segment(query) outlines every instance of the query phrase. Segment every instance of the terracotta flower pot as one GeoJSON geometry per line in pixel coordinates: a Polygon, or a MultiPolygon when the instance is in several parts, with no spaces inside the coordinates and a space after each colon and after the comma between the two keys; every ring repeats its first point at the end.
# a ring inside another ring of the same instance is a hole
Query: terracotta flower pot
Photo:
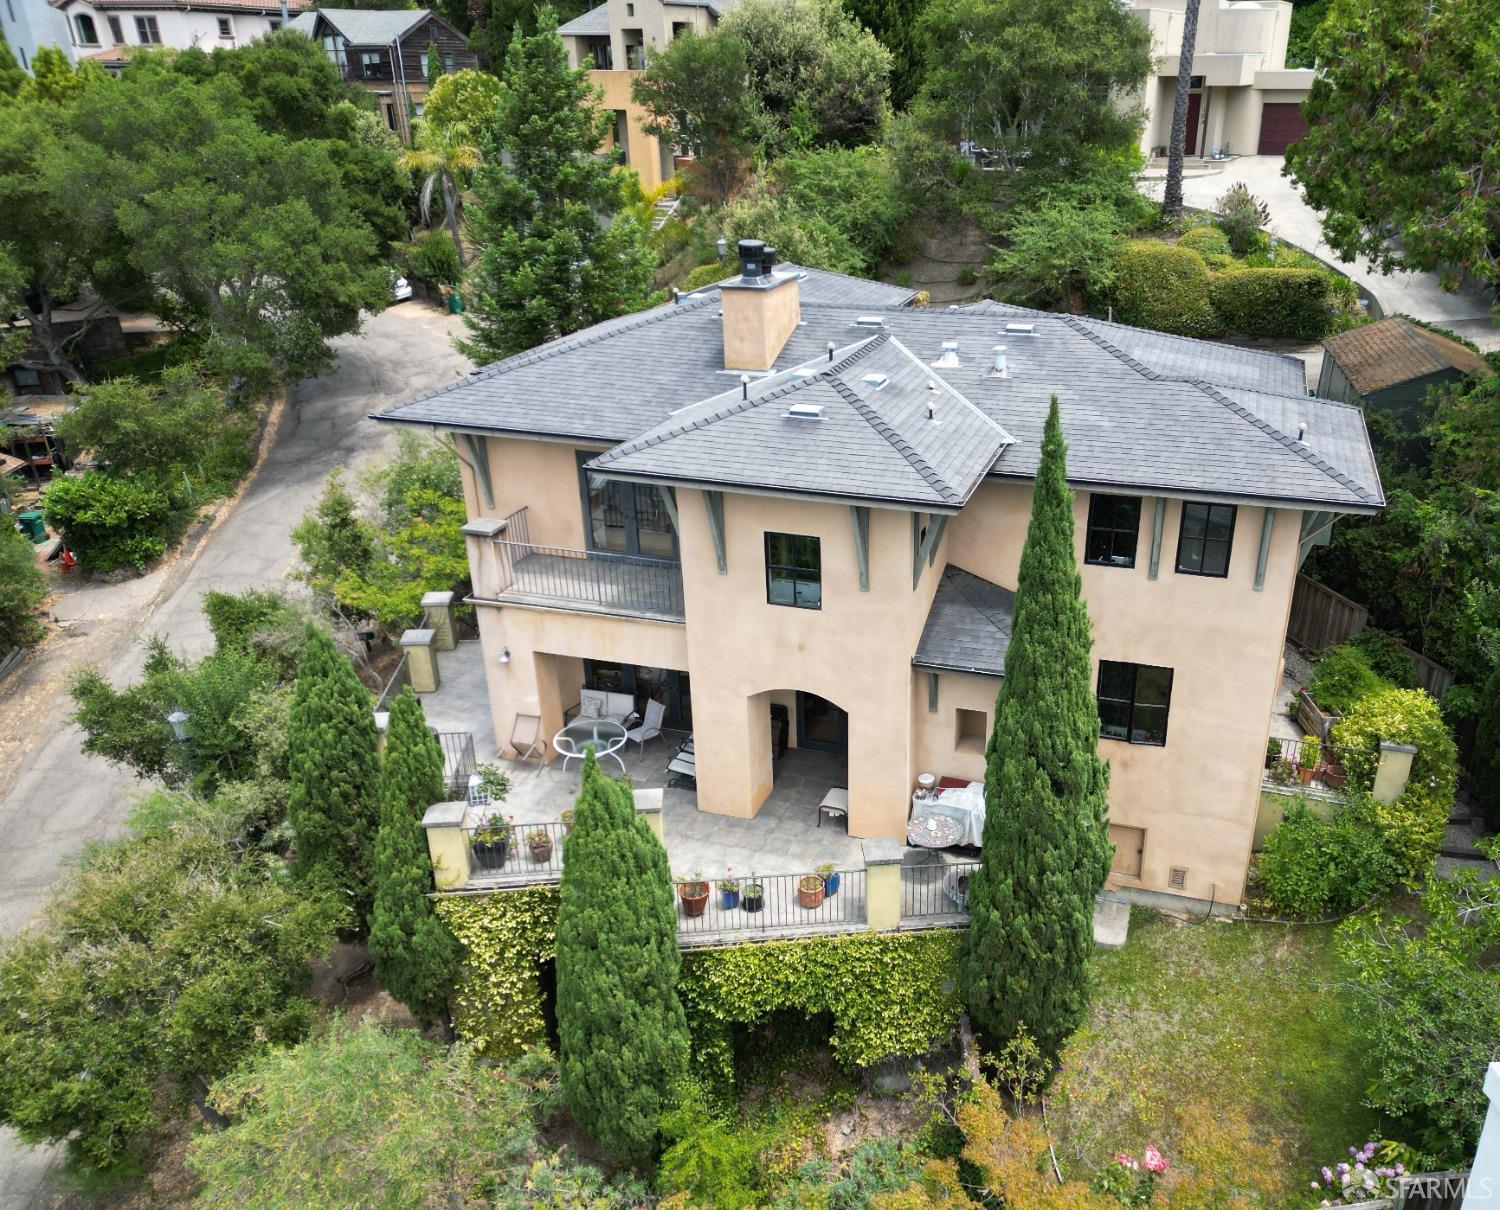
{"type": "Polygon", "coordinates": [[[684,914],[690,917],[697,917],[702,915],[706,907],[709,895],[709,884],[705,882],[679,884],[678,890],[684,914]]]}
{"type": "Polygon", "coordinates": [[[1325,765],[1321,772],[1321,781],[1331,789],[1338,789],[1343,787],[1347,779],[1347,771],[1339,764],[1325,765]]]}
{"type": "Polygon", "coordinates": [[[1299,766],[1298,771],[1298,776],[1301,783],[1307,785],[1311,783],[1313,775],[1315,771],[1315,767],[1311,766],[1299,766]]]}
{"type": "Polygon", "coordinates": [[[541,840],[528,842],[532,861],[537,864],[544,864],[550,861],[553,851],[553,843],[550,837],[541,840]]]}
{"type": "Polygon", "coordinates": [[[825,887],[823,879],[817,875],[808,875],[799,880],[797,891],[799,904],[806,909],[815,909],[823,903],[825,896],[825,887]]]}

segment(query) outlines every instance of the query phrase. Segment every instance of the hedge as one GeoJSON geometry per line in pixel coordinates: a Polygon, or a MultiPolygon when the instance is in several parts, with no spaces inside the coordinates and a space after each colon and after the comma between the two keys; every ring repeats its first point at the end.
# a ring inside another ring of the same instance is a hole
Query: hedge
{"type": "Polygon", "coordinates": [[[716,261],[698,266],[690,271],[680,288],[686,293],[714,285],[733,275],[723,262],[716,261]]]}
{"type": "Polygon", "coordinates": [[[1202,225],[1190,229],[1183,234],[1178,241],[1178,246],[1192,249],[1207,259],[1210,255],[1233,256],[1228,236],[1212,225],[1202,225]]]}
{"type": "Polygon", "coordinates": [[[169,542],[179,536],[191,514],[175,508],[165,488],[149,479],[92,471],[80,476],[54,477],[41,496],[47,525],[62,534],[85,571],[109,571],[128,566],[144,572],[148,563],[164,554],[169,542]]]}
{"type": "Polygon", "coordinates": [[[1355,788],[1371,790],[1379,762],[1379,743],[1383,741],[1415,745],[1416,750],[1405,792],[1392,804],[1374,803],[1375,820],[1385,835],[1388,848],[1400,866],[1403,877],[1414,883],[1426,877],[1440,846],[1444,828],[1454,800],[1457,781],[1457,759],[1455,743],[1443,721],[1438,703],[1424,691],[1391,688],[1370,693],[1358,700],[1333,729],[1330,737],[1355,788]]]}
{"type": "Polygon", "coordinates": [[[1212,307],[1224,329],[1252,337],[1282,337],[1310,340],[1319,339],[1328,333],[1334,316],[1325,273],[1301,269],[1245,268],[1224,270],[1211,275],[1208,291],[1212,307]]]}
{"type": "Polygon", "coordinates": [[[1204,259],[1193,248],[1169,245],[1153,239],[1125,242],[1119,253],[1114,299],[1114,317],[1118,322],[1188,336],[1216,336],[1222,326],[1210,301],[1210,274],[1204,259]]]}

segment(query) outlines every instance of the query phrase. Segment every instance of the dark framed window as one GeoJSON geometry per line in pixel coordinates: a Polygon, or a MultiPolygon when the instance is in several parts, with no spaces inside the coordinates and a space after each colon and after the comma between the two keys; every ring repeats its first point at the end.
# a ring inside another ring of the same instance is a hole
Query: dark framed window
{"type": "Polygon", "coordinates": [[[218,17],[217,22],[219,37],[223,39],[232,39],[233,35],[233,31],[232,20],[227,17],[218,17]]]}
{"type": "Polygon", "coordinates": [[[117,45],[123,45],[125,42],[121,21],[117,16],[107,16],[107,20],[113,43],[117,45]]]}
{"type": "Polygon", "coordinates": [[[1135,564],[1141,508],[1140,497],[1108,495],[1095,493],[1090,500],[1084,558],[1085,563],[1130,568],[1135,564]]]}
{"type": "Polygon", "coordinates": [[[379,79],[384,77],[384,66],[382,53],[378,51],[363,51],[360,56],[362,77],[366,79],[379,79]]]}
{"type": "Polygon", "coordinates": [[[594,452],[574,451],[578,466],[587,548],[591,550],[674,560],[678,557],[677,536],[660,489],[653,485],[625,483],[608,479],[585,468],[585,463],[597,456],[594,452]]]}
{"type": "Polygon", "coordinates": [[[821,562],[820,539],[816,537],[767,532],[765,536],[767,587],[767,600],[770,604],[816,609],[821,609],[821,562]]]}
{"type": "Polygon", "coordinates": [[[79,44],[86,46],[98,45],[98,40],[95,23],[92,16],[85,14],[76,14],[75,19],[75,26],[79,44]]]}
{"type": "Polygon", "coordinates": [[[1102,737],[1130,743],[1163,746],[1166,741],[1173,672],[1171,668],[1101,660],[1098,680],[1097,697],[1102,737]]]}
{"type": "Polygon", "coordinates": [[[1236,517],[1236,506],[1230,505],[1183,502],[1176,568],[1178,573],[1220,577],[1227,577],[1236,517]]]}
{"type": "Polygon", "coordinates": [[[444,72],[452,75],[456,69],[456,58],[454,52],[442,52],[442,60],[444,72]]]}
{"type": "Polygon", "coordinates": [[[162,41],[156,16],[135,16],[135,24],[139,43],[143,45],[160,45],[162,41]]]}

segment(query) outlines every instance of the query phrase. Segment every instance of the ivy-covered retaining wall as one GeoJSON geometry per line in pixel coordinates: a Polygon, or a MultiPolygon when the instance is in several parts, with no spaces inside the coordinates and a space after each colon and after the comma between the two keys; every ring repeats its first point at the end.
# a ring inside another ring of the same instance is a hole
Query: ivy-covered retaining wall
{"type": "MultiPolygon", "coordinates": [[[[890,1057],[923,1054],[952,1034],[961,1008],[957,976],[960,930],[891,933],[864,932],[742,944],[685,952],[679,990],[692,1032],[695,1061],[701,1073],[712,1081],[733,1081],[732,1027],[753,1024],[784,1008],[833,1017],[832,1049],[844,1063],[865,1067],[890,1057]]],[[[457,1032],[498,1059],[547,1043],[536,965],[553,957],[559,889],[547,886],[478,896],[441,896],[435,909],[465,950],[464,972],[453,1004],[457,1032]]]]}

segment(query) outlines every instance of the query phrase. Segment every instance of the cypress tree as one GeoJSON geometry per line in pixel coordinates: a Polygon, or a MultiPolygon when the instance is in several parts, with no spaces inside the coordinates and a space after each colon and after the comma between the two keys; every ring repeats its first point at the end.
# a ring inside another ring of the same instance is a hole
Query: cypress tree
{"type": "Polygon", "coordinates": [[[374,847],[375,888],[368,943],[377,979],[425,1025],[446,1014],[447,997],[458,972],[459,958],[456,940],[434,915],[427,894],[432,885],[431,868],[420,821],[427,807],[444,798],[443,753],[428,727],[421,704],[409,685],[392,703],[381,775],[380,824],[374,847]]]}
{"type": "Polygon", "coordinates": [[[300,881],[352,903],[361,923],[367,921],[371,902],[373,845],[378,823],[378,770],[377,737],[371,699],[346,656],[337,650],[328,634],[310,624],[289,717],[289,820],[294,836],[292,872],[300,881]]]}
{"type": "Polygon", "coordinates": [[[687,1065],[688,1045],[685,1017],[675,990],[681,962],[676,939],[676,908],[666,852],[636,812],[628,783],[612,781],[601,773],[591,750],[585,761],[572,832],[566,842],[556,933],[557,1010],[563,1094],[576,1120],[618,1160],[639,1168],[654,1160],[659,1146],[660,1120],[687,1065]]]}
{"type": "Polygon", "coordinates": [[[963,991],[969,1013],[995,1046],[1005,1044],[1022,1026],[1054,1063],[1064,1041],[1081,1022],[1087,1008],[1087,961],[1093,949],[1093,902],[1107,875],[1112,852],[1107,833],[1108,766],[1097,754],[1099,722],[1091,672],[1091,629],[1075,559],[1072,495],[1066,483],[1066,451],[1055,396],[1045,428],[1029,526],[1019,568],[1011,636],[987,756],[985,791],[988,808],[980,866],[969,886],[970,923],[962,958],[963,991]]]}
{"type": "Polygon", "coordinates": [[[483,162],[473,181],[474,205],[468,210],[474,241],[484,249],[468,276],[464,319],[471,335],[456,342],[461,351],[483,365],[645,305],[655,262],[647,220],[626,208],[630,189],[627,178],[594,153],[613,126],[583,68],[571,69],[552,7],[537,9],[537,33],[526,37],[518,24],[506,55],[502,89],[494,121],[482,138],[483,162]]]}

